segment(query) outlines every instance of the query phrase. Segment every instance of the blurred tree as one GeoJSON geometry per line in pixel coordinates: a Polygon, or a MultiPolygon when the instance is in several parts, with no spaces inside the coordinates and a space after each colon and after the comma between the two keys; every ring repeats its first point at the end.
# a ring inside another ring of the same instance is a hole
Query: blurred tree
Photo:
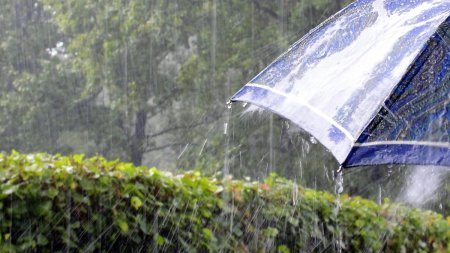
{"type": "MultiPolygon", "coordinates": [[[[253,0],[249,1],[231,0],[224,1],[212,0],[66,0],[0,0],[0,128],[0,149],[6,151],[17,149],[23,152],[44,151],[48,152],[100,154],[112,159],[119,158],[125,161],[163,168],[198,169],[211,173],[221,171],[240,177],[262,178],[272,171],[297,180],[310,187],[333,190],[333,171],[338,165],[332,156],[312,138],[285,120],[269,113],[235,106],[231,112],[225,105],[230,96],[305,33],[351,1],[345,0],[253,0]]],[[[347,192],[377,199],[386,192],[401,192],[406,168],[380,168],[348,173],[347,192]]],[[[436,200],[433,205],[448,211],[448,202],[436,200]]],[[[442,196],[448,197],[448,183],[444,183],[442,196]]]]}
{"type": "MultiPolygon", "coordinates": [[[[0,130],[1,150],[17,149],[26,152],[46,151],[54,153],[59,152],[69,153],[76,152],[83,152],[92,155],[101,151],[103,140],[94,136],[112,136],[109,129],[103,126],[111,121],[107,118],[111,115],[102,107],[96,105],[96,94],[84,95],[86,79],[82,73],[71,68],[68,54],[62,38],[67,35],[58,32],[58,28],[51,22],[52,14],[44,9],[42,4],[35,0],[2,0],[0,12],[1,26],[0,33],[2,40],[0,44],[0,120],[0,130]],[[100,130],[104,135],[99,135],[100,130]]],[[[116,154],[120,155],[120,149],[116,154]]]]}
{"type": "Polygon", "coordinates": [[[77,85],[72,86],[72,81],[76,82],[77,77],[57,66],[61,60],[55,57],[51,57],[50,50],[55,50],[58,35],[56,27],[49,24],[51,15],[43,10],[41,6],[37,1],[29,0],[20,0],[16,1],[1,0],[0,21],[1,25],[0,34],[2,41],[0,45],[0,118],[0,134],[2,149],[7,150],[14,148],[26,151],[31,151],[38,147],[44,150],[54,151],[58,145],[58,131],[63,125],[67,126],[71,122],[57,120],[55,115],[66,113],[69,108],[66,99],[71,95],[70,91],[76,92],[77,85]],[[66,79],[65,83],[60,81],[66,79]]]}
{"type": "Polygon", "coordinates": [[[194,10],[199,7],[195,2],[179,1],[144,1],[140,0],[126,1],[99,1],[87,0],[59,1],[45,0],[49,12],[54,13],[54,20],[65,36],[68,46],[68,52],[72,68],[82,74],[86,79],[85,94],[96,94],[105,93],[109,101],[107,105],[114,113],[120,115],[120,127],[125,140],[124,150],[131,161],[138,165],[142,164],[142,158],[148,146],[147,139],[148,118],[157,114],[171,103],[179,90],[176,86],[161,69],[161,65],[168,55],[176,50],[177,46],[183,43],[187,44],[189,33],[184,27],[184,23],[195,17],[194,10]]]}
{"type": "MultiPolygon", "coordinates": [[[[136,164],[141,164],[145,153],[162,149],[180,147],[180,154],[187,150],[183,158],[190,165],[196,167],[194,153],[200,153],[199,149],[204,148],[202,144],[207,137],[203,128],[210,129],[212,124],[224,116],[224,104],[234,90],[271,60],[299,35],[297,31],[318,23],[320,16],[298,22],[302,18],[297,12],[314,15],[324,9],[332,13],[342,6],[333,3],[331,9],[328,1],[291,2],[287,1],[193,1],[104,1],[98,0],[66,1],[44,0],[48,11],[54,14],[53,19],[64,35],[72,68],[86,79],[84,94],[106,94],[110,102],[109,107],[120,119],[120,127],[125,141],[121,143],[128,158],[136,164]],[[164,135],[165,142],[156,141],[164,135]]],[[[224,152],[214,152],[213,156],[205,156],[208,160],[221,161],[224,152]]],[[[219,145],[219,149],[223,149],[221,141],[217,141],[212,145],[219,145]]],[[[216,133],[209,138],[219,140],[216,133]]]]}
{"type": "MultiPolygon", "coordinates": [[[[2,17],[5,21],[5,40],[2,44],[2,54],[6,55],[2,70],[8,72],[2,76],[5,91],[2,108],[3,118],[10,118],[2,124],[5,149],[16,148],[24,151],[43,150],[54,152],[84,152],[90,154],[99,153],[141,164],[144,157],[158,152],[175,154],[168,160],[177,161],[181,168],[208,168],[214,172],[222,168],[226,151],[222,127],[225,120],[225,103],[232,93],[259,71],[308,29],[342,7],[342,3],[334,1],[279,1],[254,0],[249,2],[208,0],[204,1],[146,1],[140,0],[118,1],[86,0],[76,1],[36,0],[4,1],[2,17]]],[[[273,145],[274,132],[283,135],[283,150],[270,149],[271,166],[290,167],[292,159],[283,159],[293,150],[283,127],[284,121],[275,117],[266,124],[246,122],[247,127],[240,130],[231,141],[249,149],[252,157],[247,163],[259,162],[267,151],[264,145],[270,136],[273,145]],[[280,161],[274,161],[274,157],[281,157],[280,161]]]]}

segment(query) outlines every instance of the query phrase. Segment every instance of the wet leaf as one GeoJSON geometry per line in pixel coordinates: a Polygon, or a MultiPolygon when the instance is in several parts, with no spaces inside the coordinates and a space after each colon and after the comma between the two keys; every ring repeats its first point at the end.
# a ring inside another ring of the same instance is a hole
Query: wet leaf
{"type": "Polygon", "coordinates": [[[118,219],[117,218],[116,223],[122,232],[127,233],[129,231],[129,227],[128,223],[124,220],[120,219],[118,219]]]}
{"type": "Polygon", "coordinates": [[[154,239],[154,240],[157,244],[159,246],[163,246],[165,243],[166,239],[159,234],[155,234],[154,239]]]}
{"type": "Polygon", "coordinates": [[[290,252],[289,248],[285,245],[279,245],[277,249],[278,253],[290,253],[290,252]]]}
{"type": "Polygon", "coordinates": [[[48,240],[44,235],[40,234],[37,237],[37,245],[39,245],[44,246],[48,244],[48,240]]]}
{"type": "Polygon", "coordinates": [[[391,203],[385,203],[381,206],[359,197],[340,198],[338,209],[334,194],[299,188],[297,205],[292,205],[292,192],[293,182],[279,177],[270,176],[270,189],[266,191],[260,189],[260,183],[227,179],[221,180],[204,176],[198,173],[188,172],[177,175],[171,175],[154,169],[148,170],[125,166],[116,171],[114,166],[121,162],[110,163],[103,158],[84,160],[82,165],[73,166],[74,160],[67,157],[56,157],[45,155],[32,159],[28,154],[25,158],[18,154],[15,161],[7,155],[0,154],[0,170],[13,179],[25,167],[31,170],[42,170],[41,174],[30,173],[26,183],[12,180],[0,187],[17,186],[11,198],[0,199],[0,240],[12,242],[0,244],[0,252],[33,251],[43,251],[52,244],[54,251],[78,248],[93,252],[105,248],[101,240],[105,240],[116,248],[125,247],[129,250],[139,250],[146,242],[159,246],[158,250],[196,252],[200,251],[211,252],[227,251],[256,252],[260,249],[277,252],[304,252],[306,242],[314,241],[318,251],[327,251],[326,245],[338,234],[343,235],[339,245],[344,251],[353,252],[365,251],[376,252],[386,249],[392,252],[399,252],[403,246],[406,252],[420,251],[445,252],[450,236],[450,220],[432,212],[426,212],[391,203]],[[90,166],[98,168],[102,176],[93,179],[90,166]],[[131,177],[122,175],[124,168],[138,171],[131,177]],[[70,165],[83,170],[74,169],[70,174],[65,168],[70,165]],[[69,188],[70,183],[76,184],[80,187],[69,188]],[[38,161],[41,167],[29,165],[38,161]],[[238,192],[240,201],[235,200],[238,192]],[[45,181],[42,175],[49,175],[45,181]],[[242,237],[249,241],[242,243],[242,237]],[[223,190],[216,194],[218,188],[223,190]],[[146,241],[150,235],[151,242],[146,241]],[[58,244],[64,245],[57,249],[58,244]]]}
{"type": "Polygon", "coordinates": [[[50,201],[44,201],[46,202],[39,203],[36,208],[35,211],[35,213],[39,216],[43,216],[49,213],[52,207],[52,202],[50,201]]]}
{"type": "Polygon", "coordinates": [[[132,205],[134,209],[138,210],[142,205],[142,202],[138,197],[134,196],[131,199],[131,205],[132,205]]]}
{"type": "Polygon", "coordinates": [[[263,234],[267,237],[275,237],[277,236],[279,232],[278,229],[269,227],[270,228],[267,228],[263,230],[263,234]]]}

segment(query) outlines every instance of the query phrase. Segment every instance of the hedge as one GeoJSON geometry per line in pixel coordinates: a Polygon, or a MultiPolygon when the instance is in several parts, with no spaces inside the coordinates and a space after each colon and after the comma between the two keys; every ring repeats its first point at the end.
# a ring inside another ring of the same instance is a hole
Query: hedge
{"type": "Polygon", "coordinates": [[[358,197],[340,196],[338,200],[332,194],[303,188],[288,180],[272,175],[263,182],[238,181],[230,178],[220,179],[203,176],[197,171],[175,175],[152,168],[136,167],[131,164],[107,160],[101,157],[85,158],[81,155],[66,156],[41,154],[24,155],[13,151],[10,155],[0,153],[0,252],[219,252],[450,252],[450,218],[445,219],[436,213],[408,208],[386,201],[382,206],[358,197]]]}

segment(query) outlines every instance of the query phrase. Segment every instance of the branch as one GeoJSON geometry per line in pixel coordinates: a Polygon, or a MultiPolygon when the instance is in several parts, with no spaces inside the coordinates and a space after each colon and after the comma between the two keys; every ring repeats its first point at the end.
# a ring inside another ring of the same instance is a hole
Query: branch
{"type": "Polygon", "coordinates": [[[91,93],[87,96],[83,98],[79,99],[75,101],[74,106],[77,107],[85,106],[94,101],[97,99],[98,95],[103,91],[103,87],[102,87],[91,93]]]}
{"type": "Polygon", "coordinates": [[[179,142],[175,143],[171,143],[156,147],[150,148],[148,148],[144,151],[146,152],[150,152],[164,149],[174,146],[179,145],[183,145],[186,143],[184,142],[179,142]]]}
{"type": "Polygon", "coordinates": [[[216,121],[222,117],[216,117],[211,120],[204,121],[198,122],[188,125],[184,125],[176,126],[171,128],[167,128],[156,133],[149,135],[147,135],[147,140],[167,133],[170,132],[182,129],[189,129],[202,125],[212,123],[216,121]]]}
{"type": "Polygon", "coordinates": [[[163,111],[167,108],[165,105],[171,102],[172,102],[172,97],[175,97],[181,90],[178,88],[173,88],[169,93],[162,97],[160,97],[156,103],[158,105],[148,105],[144,108],[148,113],[147,117],[148,119],[153,117],[157,115],[163,111]]]}
{"type": "Polygon", "coordinates": [[[279,19],[279,15],[276,12],[269,8],[261,5],[262,4],[258,1],[260,0],[252,0],[256,7],[261,10],[265,12],[271,16],[272,17],[278,20],[279,19]]]}

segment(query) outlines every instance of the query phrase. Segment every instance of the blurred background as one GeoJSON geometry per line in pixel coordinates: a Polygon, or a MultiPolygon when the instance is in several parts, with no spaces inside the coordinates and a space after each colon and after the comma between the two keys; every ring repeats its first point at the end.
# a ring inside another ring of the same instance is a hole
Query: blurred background
{"type": "MultiPolygon", "coordinates": [[[[241,179],[261,180],[273,171],[310,188],[335,191],[334,172],[339,166],[330,153],[313,138],[283,118],[244,104],[226,105],[230,96],[309,30],[351,2],[342,0],[96,0],[0,0],[0,151],[9,152],[13,149],[23,152],[42,152],[68,154],[83,153],[89,156],[99,155],[174,172],[181,170],[199,170],[208,175],[230,174],[241,179]]],[[[380,202],[385,198],[450,215],[450,168],[422,166],[374,166],[345,170],[344,175],[344,193],[363,196],[380,202]]]]}

